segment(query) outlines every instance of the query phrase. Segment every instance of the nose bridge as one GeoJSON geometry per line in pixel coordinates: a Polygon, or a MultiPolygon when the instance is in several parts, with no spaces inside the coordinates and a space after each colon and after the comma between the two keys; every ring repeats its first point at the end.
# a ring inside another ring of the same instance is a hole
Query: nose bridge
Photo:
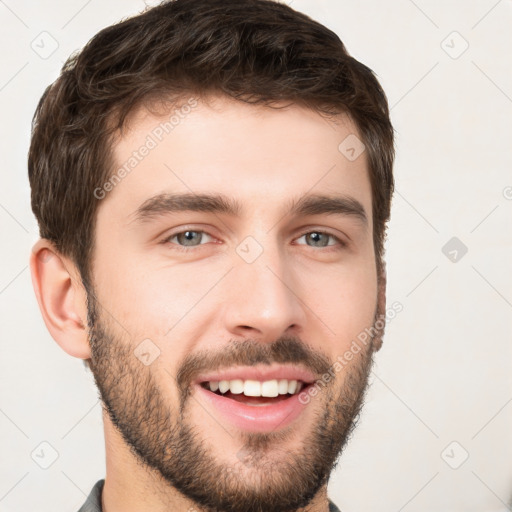
{"type": "Polygon", "coordinates": [[[286,253],[272,234],[259,235],[260,241],[253,237],[248,237],[236,248],[235,268],[231,277],[229,303],[227,307],[227,327],[234,333],[247,332],[247,329],[256,330],[258,335],[264,338],[274,339],[282,335],[293,326],[297,328],[302,325],[304,312],[294,289],[292,270],[286,260],[286,253]]]}

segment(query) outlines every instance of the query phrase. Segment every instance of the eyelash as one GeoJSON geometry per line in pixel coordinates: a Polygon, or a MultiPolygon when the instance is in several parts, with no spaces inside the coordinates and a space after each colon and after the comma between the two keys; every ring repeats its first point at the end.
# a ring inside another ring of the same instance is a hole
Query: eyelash
{"type": "MultiPolygon", "coordinates": [[[[324,252],[337,251],[341,250],[348,245],[338,237],[328,231],[316,230],[309,230],[302,233],[298,238],[301,238],[308,234],[315,233],[326,235],[335,240],[338,244],[329,245],[322,247],[318,247],[318,249],[323,249],[324,252]]],[[[196,246],[192,246],[188,247],[169,242],[175,237],[188,231],[205,234],[212,237],[204,230],[185,229],[179,232],[174,233],[162,240],[162,244],[169,244],[174,246],[173,250],[186,253],[198,248],[206,244],[200,244],[196,246]]],[[[311,246],[307,246],[314,249],[317,247],[311,246]]],[[[301,245],[308,245],[304,244],[298,244],[301,245]]]]}

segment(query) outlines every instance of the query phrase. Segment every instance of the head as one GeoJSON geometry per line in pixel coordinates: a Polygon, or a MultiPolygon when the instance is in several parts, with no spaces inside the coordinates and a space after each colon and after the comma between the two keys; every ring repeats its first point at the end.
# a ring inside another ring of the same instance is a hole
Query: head
{"type": "Polygon", "coordinates": [[[29,158],[32,205],[41,232],[31,260],[33,282],[45,322],[56,341],[70,354],[89,362],[110,423],[136,458],[158,477],[162,493],[167,485],[206,509],[260,511],[295,510],[308,504],[323,487],[350,433],[362,403],[373,353],[381,347],[385,314],[384,242],[393,189],[393,133],[385,95],[371,70],[350,56],[336,34],[288,6],[268,0],[172,0],[99,32],[81,51],[67,60],[58,79],[46,89],[35,112],[29,158]],[[263,381],[267,371],[276,370],[279,381],[301,374],[304,390],[285,399],[300,401],[285,420],[270,425],[259,420],[239,422],[219,409],[205,383],[236,369],[256,371],[251,380],[263,381]],[[362,332],[372,332],[349,360],[343,356],[362,332]]]}

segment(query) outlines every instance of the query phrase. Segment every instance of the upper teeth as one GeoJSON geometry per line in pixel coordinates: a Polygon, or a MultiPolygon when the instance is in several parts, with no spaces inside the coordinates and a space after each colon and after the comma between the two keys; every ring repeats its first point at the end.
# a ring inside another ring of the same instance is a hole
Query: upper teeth
{"type": "Polygon", "coordinates": [[[282,379],[278,380],[276,379],[262,382],[254,380],[247,380],[235,379],[233,380],[210,381],[208,384],[211,391],[215,391],[219,390],[221,393],[225,393],[229,390],[234,394],[243,394],[247,396],[252,396],[275,397],[281,394],[295,394],[299,392],[303,385],[302,381],[282,379]]]}

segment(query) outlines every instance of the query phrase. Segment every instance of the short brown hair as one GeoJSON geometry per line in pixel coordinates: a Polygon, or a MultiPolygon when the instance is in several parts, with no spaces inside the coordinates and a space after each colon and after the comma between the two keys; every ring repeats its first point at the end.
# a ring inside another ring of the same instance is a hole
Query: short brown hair
{"type": "Polygon", "coordinates": [[[272,107],[273,103],[287,101],[309,107],[327,115],[346,113],[356,123],[367,152],[372,195],[375,255],[380,276],[385,235],[394,185],[392,169],[394,157],[394,135],[385,94],[371,69],[351,57],[336,34],[321,24],[283,4],[270,0],[169,0],[138,15],[101,30],[80,52],[67,60],[58,79],[45,90],[34,115],[28,162],[32,209],[39,223],[41,237],[52,241],[59,252],[75,261],[87,288],[90,281],[90,261],[94,245],[95,214],[100,200],[92,193],[107,180],[113,168],[112,149],[115,134],[122,129],[130,113],[156,99],[175,100],[191,94],[204,97],[219,93],[241,101],[272,107]]]}

